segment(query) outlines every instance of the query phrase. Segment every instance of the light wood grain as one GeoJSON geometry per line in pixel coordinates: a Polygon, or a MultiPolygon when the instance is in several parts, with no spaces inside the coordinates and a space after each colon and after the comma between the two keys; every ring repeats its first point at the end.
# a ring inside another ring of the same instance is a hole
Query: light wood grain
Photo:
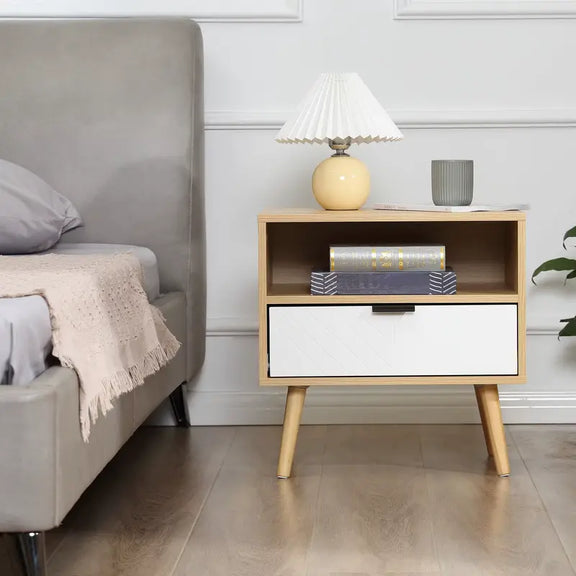
{"type": "Polygon", "coordinates": [[[259,314],[259,375],[260,379],[266,378],[268,374],[267,329],[267,309],[266,300],[269,282],[268,277],[267,231],[267,225],[263,222],[259,222],[258,227],[258,270],[259,278],[258,282],[259,314]]]}
{"type": "Polygon", "coordinates": [[[525,213],[520,211],[492,212],[447,213],[435,212],[399,211],[374,210],[368,209],[349,211],[334,211],[314,209],[300,209],[288,208],[286,209],[270,209],[262,212],[258,217],[258,222],[393,222],[397,221],[416,222],[438,221],[442,222],[459,221],[517,221],[526,219],[525,213]]]}
{"type": "MultiPolygon", "coordinates": [[[[497,475],[493,459],[487,454],[482,427],[478,425],[419,425],[420,430],[423,462],[425,468],[449,471],[472,473],[478,475],[496,477],[497,475]]],[[[507,436],[507,447],[514,479],[518,475],[526,472],[521,459],[511,439],[507,436]]]]}
{"type": "Polygon", "coordinates": [[[434,544],[431,507],[427,492],[426,475],[422,468],[365,465],[343,466],[332,465],[324,468],[320,490],[317,521],[309,555],[308,575],[313,576],[326,576],[336,573],[365,573],[378,575],[389,572],[400,573],[413,571],[424,573],[440,571],[434,544]]]}
{"type": "Polygon", "coordinates": [[[291,477],[292,468],[300,424],[307,388],[305,387],[296,387],[290,386],[287,392],[282,438],[277,473],[278,478],[285,479],[291,477]]]}
{"type": "Polygon", "coordinates": [[[516,293],[502,285],[496,286],[479,286],[458,288],[458,294],[448,295],[340,295],[322,296],[310,294],[310,282],[299,284],[279,284],[271,286],[269,293],[265,300],[268,305],[280,304],[295,305],[312,304],[316,305],[327,304],[368,304],[391,303],[416,303],[428,304],[437,303],[442,304],[455,303],[519,303],[519,297],[516,293]]]}
{"type": "Polygon", "coordinates": [[[191,430],[172,428],[150,428],[141,430],[125,446],[89,489],[65,520],[67,531],[66,537],[49,562],[50,576],[64,576],[82,574],[125,576],[164,576],[172,570],[195,522],[234,436],[234,430],[227,428],[195,428],[191,430]]]}
{"type": "Polygon", "coordinates": [[[576,566],[576,430],[574,425],[543,426],[539,425],[513,426],[509,429],[558,535],[573,566],[576,566]]]}
{"type": "Polygon", "coordinates": [[[446,264],[453,268],[457,275],[459,285],[477,285],[482,292],[482,285],[492,290],[494,286],[516,293],[507,276],[512,253],[508,244],[511,229],[516,229],[516,222],[485,221],[475,222],[451,221],[410,222],[398,221],[384,223],[368,221],[364,222],[351,221],[347,222],[300,222],[266,223],[270,257],[268,263],[271,275],[270,295],[280,290],[283,284],[309,285],[311,271],[327,269],[330,244],[371,245],[386,245],[404,243],[442,244],[446,246],[446,264]]]}
{"type": "Polygon", "coordinates": [[[358,385],[369,386],[392,385],[462,385],[491,384],[524,384],[526,380],[521,376],[436,376],[430,377],[416,376],[395,377],[326,377],[304,378],[273,378],[267,377],[260,379],[260,386],[343,386],[358,385]]]}
{"type": "MultiPolygon", "coordinates": [[[[514,475],[512,479],[498,479],[485,452],[480,425],[454,425],[450,426],[374,426],[302,427],[298,474],[289,482],[277,482],[273,468],[281,427],[242,427],[230,430],[196,429],[175,431],[157,428],[137,437],[133,449],[123,450],[82,498],[77,509],[82,515],[76,522],[67,517],[68,535],[49,567],[49,576],[150,576],[390,576],[575,576],[561,543],[573,560],[576,550],[576,432],[573,426],[508,426],[509,448],[514,475]],[[209,493],[203,489],[205,471],[224,459],[200,514],[186,503],[209,493]],[[180,537],[182,522],[172,502],[183,502],[187,537],[180,537]],[[333,442],[327,441],[325,464],[321,466],[324,436],[333,432],[333,442]],[[414,442],[420,436],[424,469],[419,463],[414,442]],[[516,441],[526,465],[522,461],[511,437],[516,441]],[[190,443],[177,439],[189,434],[190,443]],[[403,466],[381,465],[393,461],[403,466]],[[184,455],[188,464],[177,464],[184,455]]],[[[0,565],[1,576],[22,576],[13,544],[8,552],[0,535],[0,559],[12,558],[0,565]]]]}
{"type": "Polygon", "coordinates": [[[520,377],[526,380],[526,289],[525,285],[526,281],[526,222],[518,221],[517,251],[518,262],[517,269],[517,289],[519,298],[518,311],[518,368],[520,377]]]}
{"type": "MultiPolygon", "coordinates": [[[[221,468],[232,475],[239,468],[247,468],[253,470],[257,470],[264,476],[274,477],[278,461],[278,454],[282,436],[282,426],[249,426],[239,428],[221,468]]],[[[325,448],[328,426],[300,426],[298,434],[299,441],[298,456],[293,467],[294,474],[299,475],[301,467],[321,464],[325,448]]]]}
{"type": "Polygon", "coordinates": [[[493,456],[494,450],[492,442],[492,438],[490,433],[487,421],[486,407],[485,402],[485,395],[481,394],[479,386],[475,386],[475,394],[478,408],[481,420],[483,432],[485,440],[486,446],[489,456],[493,456]]]}
{"type": "Polygon", "coordinates": [[[486,424],[485,428],[488,435],[487,443],[491,448],[497,473],[501,476],[506,476],[510,474],[510,467],[507,449],[505,433],[501,412],[497,385],[490,385],[480,386],[476,385],[475,389],[482,405],[486,424]]]}
{"type": "Polygon", "coordinates": [[[525,462],[539,462],[549,466],[555,463],[562,465],[566,463],[572,463],[576,465],[576,427],[572,424],[556,425],[516,425],[508,428],[522,457],[525,462]]]}
{"type": "Polygon", "coordinates": [[[302,468],[300,474],[289,482],[280,482],[274,477],[262,474],[261,470],[242,468],[222,470],[216,482],[199,520],[184,550],[174,576],[301,576],[305,574],[306,559],[315,520],[315,509],[320,480],[320,466],[302,468]]]}
{"type": "MultiPolygon", "coordinates": [[[[260,319],[259,382],[261,386],[291,386],[295,387],[361,385],[461,385],[490,386],[482,412],[488,439],[488,448],[493,452],[497,468],[503,476],[509,472],[504,434],[496,388],[496,384],[518,384],[526,382],[525,316],[525,214],[521,212],[484,212],[462,213],[405,212],[375,210],[335,211],[300,209],[269,210],[259,215],[259,315],[260,319]],[[268,372],[268,305],[368,304],[389,303],[518,303],[518,375],[392,377],[270,378],[268,372]],[[449,296],[341,296],[319,297],[308,294],[311,270],[326,268],[329,244],[393,244],[402,243],[439,243],[447,246],[447,264],[453,267],[458,276],[458,294],[449,296]]],[[[283,471],[289,470],[291,450],[285,450],[280,462],[283,471]]],[[[293,439],[287,436],[286,445],[290,446],[293,439]]]]}
{"type": "Polygon", "coordinates": [[[444,576],[439,572],[424,572],[426,573],[418,572],[386,572],[384,573],[380,572],[376,573],[358,572],[347,572],[338,571],[334,572],[331,572],[325,576],[423,576],[424,573],[427,576],[444,576]]]}
{"type": "Polygon", "coordinates": [[[445,576],[486,576],[490,575],[515,576],[571,576],[573,571],[529,475],[520,461],[513,479],[502,479],[484,474],[427,469],[427,476],[434,528],[435,541],[442,572],[445,576]]]}
{"type": "Polygon", "coordinates": [[[333,425],[328,427],[323,464],[327,466],[335,466],[379,465],[397,465],[413,467],[422,467],[423,463],[420,443],[420,434],[417,426],[407,425],[378,425],[365,424],[361,425],[333,425]]]}
{"type": "MultiPolygon", "coordinates": [[[[423,576],[422,572],[388,572],[383,573],[381,572],[376,573],[358,572],[348,572],[336,571],[328,574],[325,576],[423,576]]],[[[444,576],[439,572],[426,572],[424,576],[444,576]]]]}
{"type": "Polygon", "coordinates": [[[409,303],[518,303],[518,349],[519,375],[503,378],[481,377],[476,380],[447,378],[444,383],[481,384],[501,383],[506,384],[525,382],[525,273],[524,254],[525,214],[516,212],[459,214],[418,213],[391,213],[379,211],[359,211],[335,213],[310,210],[283,210],[259,215],[260,305],[260,384],[268,385],[378,384],[442,384],[438,377],[419,380],[358,378],[325,382],[318,379],[300,380],[292,382],[269,379],[267,373],[267,305],[409,303]],[[420,296],[393,295],[385,296],[310,296],[309,291],[310,272],[315,268],[326,266],[329,243],[400,242],[446,242],[448,263],[454,266],[458,275],[458,294],[443,296],[424,295],[420,296]]]}
{"type": "Polygon", "coordinates": [[[562,464],[558,462],[544,464],[529,460],[526,464],[529,469],[532,479],[546,508],[548,514],[563,546],[573,566],[576,566],[576,467],[573,462],[564,461],[562,464]]]}

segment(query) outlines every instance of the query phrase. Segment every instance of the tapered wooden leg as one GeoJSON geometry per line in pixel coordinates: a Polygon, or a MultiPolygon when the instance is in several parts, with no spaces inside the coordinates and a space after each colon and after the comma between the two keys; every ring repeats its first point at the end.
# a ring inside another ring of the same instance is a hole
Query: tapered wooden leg
{"type": "Polygon", "coordinates": [[[489,456],[493,456],[493,449],[492,440],[487,424],[486,413],[485,396],[481,392],[480,388],[483,388],[480,386],[475,386],[475,392],[478,409],[480,414],[483,431],[487,449],[489,456]]]}
{"type": "Polygon", "coordinates": [[[288,389],[285,410],[281,447],[277,473],[278,478],[290,478],[292,467],[302,412],[306,395],[307,387],[289,387],[288,389]]]}
{"type": "Polygon", "coordinates": [[[485,433],[487,433],[487,446],[491,447],[497,473],[500,476],[508,476],[510,473],[510,469],[504,428],[502,418],[497,385],[479,385],[475,387],[479,405],[481,405],[484,413],[485,427],[485,433]]]}

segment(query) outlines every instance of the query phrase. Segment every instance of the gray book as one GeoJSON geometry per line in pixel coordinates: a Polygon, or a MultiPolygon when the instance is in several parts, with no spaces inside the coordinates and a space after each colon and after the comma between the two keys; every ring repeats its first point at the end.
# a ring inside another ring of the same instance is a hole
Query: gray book
{"type": "Polygon", "coordinates": [[[419,270],[430,271],[441,271],[446,269],[446,251],[444,245],[417,245],[361,246],[334,245],[330,247],[330,270],[338,272],[342,271],[370,271],[374,272],[419,270]]]}
{"type": "Polygon", "coordinates": [[[449,268],[448,270],[435,272],[431,271],[353,272],[337,272],[315,271],[311,272],[311,295],[318,295],[429,295],[456,294],[456,274],[449,268]]]}

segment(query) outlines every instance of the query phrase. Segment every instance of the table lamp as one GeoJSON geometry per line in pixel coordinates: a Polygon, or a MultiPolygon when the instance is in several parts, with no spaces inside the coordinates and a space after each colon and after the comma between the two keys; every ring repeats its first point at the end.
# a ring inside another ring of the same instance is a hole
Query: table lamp
{"type": "Polygon", "coordinates": [[[327,143],[336,153],[318,165],[313,173],[312,184],[314,196],[322,207],[329,210],[357,210],[365,203],[370,191],[370,176],[366,165],[358,159],[350,157],[346,151],[352,143],[362,143],[395,141],[403,138],[402,134],[357,73],[323,73],[297,109],[293,117],[287,121],[276,136],[276,141],[282,143],[327,143]]]}

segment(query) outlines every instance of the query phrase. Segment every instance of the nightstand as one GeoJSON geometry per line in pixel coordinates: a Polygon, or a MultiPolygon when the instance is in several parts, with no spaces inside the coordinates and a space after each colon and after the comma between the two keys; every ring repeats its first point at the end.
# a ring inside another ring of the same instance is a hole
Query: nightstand
{"type": "Polygon", "coordinates": [[[507,476],[510,471],[497,385],[525,383],[525,214],[521,211],[452,213],[367,210],[350,211],[280,210],[259,214],[259,380],[261,386],[288,386],[278,472],[279,479],[290,477],[304,400],[308,386],[369,385],[474,385],[488,452],[493,457],[497,474],[507,476]],[[457,273],[457,293],[452,295],[354,295],[310,296],[311,270],[327,268],[330,244],[385,245],[402,243],[445,244],[448,264],[457,273]]]}

